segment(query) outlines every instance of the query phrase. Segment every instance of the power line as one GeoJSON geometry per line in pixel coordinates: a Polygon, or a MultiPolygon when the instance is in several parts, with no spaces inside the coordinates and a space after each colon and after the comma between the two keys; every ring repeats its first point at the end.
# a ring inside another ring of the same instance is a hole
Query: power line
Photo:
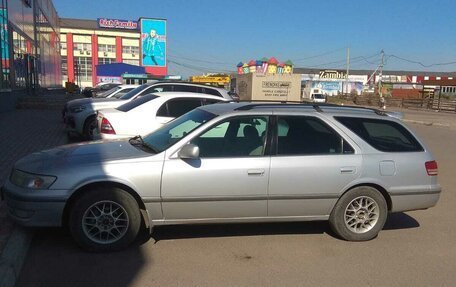
{"type": "Polygon", "coordinates": [[[185,57],[181,56],[179,56],[168,53],[168,55],[178,59],[186,60],[196,62],[206,63],[210,64],[223,65],[234,65],[233,63],[221,62],[211,61],[198,59],[185,57]]]}
{"type": "Polygon", "coordinates": [[[306,60],[320,57],[328,55],[339,51],[347,49],[345,48],[347,47],[343,47],[338,49],[337,49],[326,52],[312,56],[307,57],[298,59],[291,60],[294,62],[297,62],[306,60]]]}
{"type": "Polygon", "coordinates": [[[426,68],[436,66],[440,66],[451,65],[456,64],[456,61],[440,63],[436,63],[427,65],[419,61],[411,60],[397,56],[393,54],[387,56],[387,60],[390,58],[394,58],[411,63],[420,65],[421,66],[426,68]]]}
{"type": "MultiPolygon", "coordinates": [[[[381,54],[380,53],[376,53],[376,54],[368,56],[359,56],[351,58],[350,57],[350,62],[352,63],[356,63],[362,61],[368,61],[366,60],[377,56],[381,54]]],[[[342,60],[334,61],[316,65],[313,65],[309,68],[318,68],[335,64],[345,63],[346,62],[346,58],[342,60]]]]}
{"type": "Polygon", "coordinates": [[[199,66],[178,62],[174,60],[169,59],[168,62],[182,67],[196,71],[203,72],[224,72],[231,73],[234,71],[232,70],[227,70],[221,69],[215,70],[211,68],[200,66],[199,66]]]}

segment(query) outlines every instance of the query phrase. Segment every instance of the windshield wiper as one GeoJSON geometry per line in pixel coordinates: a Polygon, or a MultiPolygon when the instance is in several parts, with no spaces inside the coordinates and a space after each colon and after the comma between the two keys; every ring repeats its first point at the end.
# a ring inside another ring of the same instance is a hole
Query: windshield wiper
{"type": "Polygon", "coordinates": [[[140,145],[158,154],[159,152],[158,150],[147,143],[145,142],[144,141],[141,135],[138,135],[129,139],[129,143],[132,145],[140,145]]]}

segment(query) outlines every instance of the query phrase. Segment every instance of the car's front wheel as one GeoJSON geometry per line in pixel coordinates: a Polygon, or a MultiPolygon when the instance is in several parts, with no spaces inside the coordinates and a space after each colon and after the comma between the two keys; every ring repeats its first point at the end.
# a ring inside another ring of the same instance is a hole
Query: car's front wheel
{"type": "Polygon", "coordinates": [[[86,250],[98,252],[111,251],[119,250],[125,248],[133,242],[137,236],[141,225],[141,216],[138,204],[131,194],[117,188],[98,188],[87,192],[78,199],[71,210],[69,221],[69,225],[72,236],[78,244],[86,250]]]}
{"type": "Polygon", "coordinates": [[[372,187],[366,186],[361,186],[352,189],[346,193],[339,199],[330,215],[330,226],[335,233],[343,239],[351,241],[363,241],[375,238],[383,227],[386,221],[388,209],[386,201],[384,197],[379,191],[372,187]]]}

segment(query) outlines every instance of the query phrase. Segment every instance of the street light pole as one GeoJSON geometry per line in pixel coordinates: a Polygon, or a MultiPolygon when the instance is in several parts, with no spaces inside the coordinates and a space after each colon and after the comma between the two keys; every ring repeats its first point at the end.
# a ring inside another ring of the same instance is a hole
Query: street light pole
{"type": "Polygon", "coordinates": [[[346,77],[346,85],[345,83],[346,89],[346,94],[348,95],[350,93],[349,88],[349,73],[350,57],[350,49],[348,46],[347,51],[347,60],[346,77]]]}

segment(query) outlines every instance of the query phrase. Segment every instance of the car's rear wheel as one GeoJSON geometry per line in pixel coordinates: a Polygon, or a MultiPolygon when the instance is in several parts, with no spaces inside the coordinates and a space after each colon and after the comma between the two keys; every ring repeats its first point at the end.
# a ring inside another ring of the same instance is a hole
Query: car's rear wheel
{"type": "Polygon", "coordinates": [[[141,216],[138,204],[131,194],[117,188],[99,188],[87,192],[77,200],[72,209],[70,214],[69,223],[70,230],[73,237],[78,244],[86,250],[98,252],[119,250],[124,248],[131,244],[138,235],[141,224],[141,216]]]}
{"type": "Polygon", "coordinates": [[[386,221],[388,209],[386,201],[384,197],[379,191],[372,187],[365,186],[361,186],[352,189],[343,195],[338,201],[332,211],[330,217],[330,225],[332,229],[337,235],[343,239],[351,241],[363,241],[375,238],[383,227],[386,221]]]}
{"type": "Polygon", "coordinates": [[[97,128],[97,120],[95,116],[92,116],[86,120],[84,124],[83,133],[84,138],[87,140],[93,140],[94,138],[95,132],[97,128]]]}

